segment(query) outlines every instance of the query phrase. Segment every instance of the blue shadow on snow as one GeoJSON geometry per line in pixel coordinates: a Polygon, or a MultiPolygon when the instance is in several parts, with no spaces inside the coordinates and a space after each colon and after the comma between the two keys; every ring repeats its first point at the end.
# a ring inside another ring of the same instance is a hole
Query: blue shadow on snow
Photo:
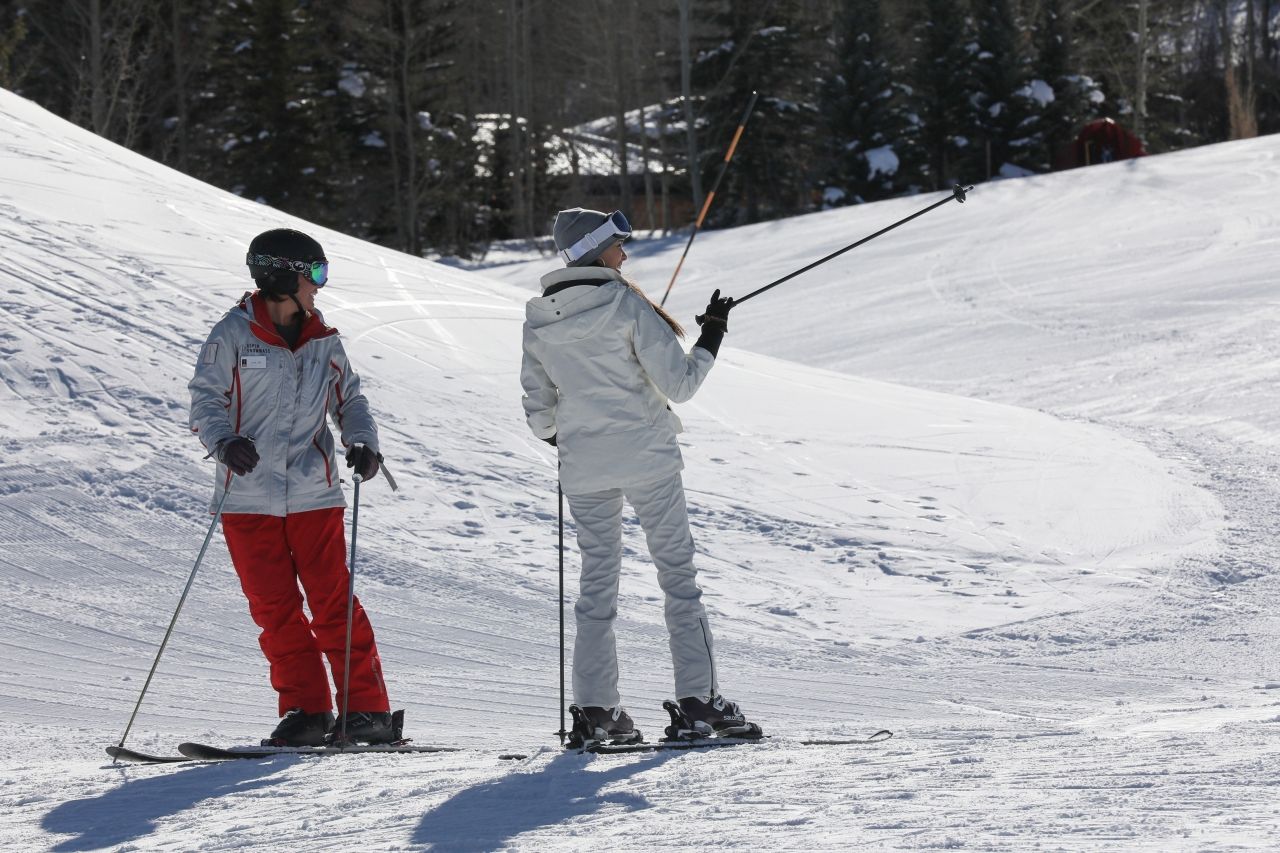
{"type": "Polygon", "coordinates": [[[645,798],[630,793],[612,793],[601,797],[599,792],[605,786],[650,769],[679,754],[670,752],[655,754],[602,771],[586,769],[595,758],[571,753],[561,754],[537,771],[515,771],[490,782],[464,790],[424,815],[412,838],[414,845],[430,845],[432,849],[454,853],[480,853],[500,848],[520,834],[577,817],[593,814],[608,805],[620,805],[631,812],[651,806],[645,798]]]}
{"type": "Polygon", "coordinates": [[[272,786],[280,781],[262,778],[291,766],[288,762],[248,761],[231,761],[212,764],[202,764],[173,772],[161,772],[138,779],[129,778],[130,773],[142,769],[137,765],[121,765],[124,782],[101,795],[63,802],[49,811],[41,821],[42,828],[53,833],[74,835],[51,848],[57,852],[98,850],[132,842],[153,832],[159,819],[177,814],[206,799],[272,786]]]}

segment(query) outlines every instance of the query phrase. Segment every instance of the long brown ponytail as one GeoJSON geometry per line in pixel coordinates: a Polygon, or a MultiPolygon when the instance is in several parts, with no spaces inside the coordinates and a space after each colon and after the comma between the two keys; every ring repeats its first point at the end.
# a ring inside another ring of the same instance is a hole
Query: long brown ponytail
{"type": "MultiPolygon", "coordinates": [[[[644,300],[669,326],[678,338],[684,338],[686,332],[681,325],[659,305],[653,302],[641,288],[631,279],[615,269],[624,284],[644,300]]],[[[605,263],[597,258],[593,265],[608,268],[605,263]]]]}
{"type": "Polygon", "coordinates": [[[630,289],[641,297],[644,301],[650,305],[653,309],[669,326],[678,338],[684,338],[686,332],[681,325],[667,312],[658,304],[653,302],[636,283],[627,277],[623,275],[622,280],[630,289]]]}

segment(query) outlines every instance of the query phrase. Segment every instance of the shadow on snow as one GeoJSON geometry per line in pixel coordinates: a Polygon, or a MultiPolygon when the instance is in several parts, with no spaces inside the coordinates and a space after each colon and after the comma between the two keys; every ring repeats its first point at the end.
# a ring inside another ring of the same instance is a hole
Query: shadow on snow
{"type": "Polygon", "coordinates": [[[62,803],[48,812],[41,821],[42,828],[53,833],[73,835],[50,848],[55,851],[74,851],[97,850],[132,842],[153,832],[158,821],[190,809],[201,801],[225,795],[263,788],[278,784],[278,780],[264,778],[289,766],[287,762],[232,761],[216,764],[204,764],[175,772],[169,771],[138,779],[130,779],[131,768],[121,767],[124,783],[102,794],[62,803]]]}
{"type": "Polygon", "coordinates": [[[496,850],[520,834],[580,817],[591,816],[608,807],[620,807],[629,812],[651,807],[649,801],[635,794],[617,791],[601,796],[600,789],[677,757],[675,753],[645,755],[637,761],[563,753],[538,770],[520,770],[483,784],[462,791],[424,815],[412,838],[414,844],[461,853],[496,850]],[[595,765],[616,760],[628,762],[602,771],[595,765]]]}

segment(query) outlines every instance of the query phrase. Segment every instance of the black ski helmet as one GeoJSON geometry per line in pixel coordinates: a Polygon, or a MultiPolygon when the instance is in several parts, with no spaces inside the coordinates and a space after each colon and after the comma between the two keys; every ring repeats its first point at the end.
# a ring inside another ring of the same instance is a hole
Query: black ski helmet
{"type": "Polygon", "coordinates": [[[297,230],[282,228],[269,230],[258,235],[250,243],[246,260],[252,277],[260,290],[268,295],[291,296],[297,293],[297,275],[300,270],[288,263],[306,264],[327,261],[322,248],[315,239],[297,230]]]}

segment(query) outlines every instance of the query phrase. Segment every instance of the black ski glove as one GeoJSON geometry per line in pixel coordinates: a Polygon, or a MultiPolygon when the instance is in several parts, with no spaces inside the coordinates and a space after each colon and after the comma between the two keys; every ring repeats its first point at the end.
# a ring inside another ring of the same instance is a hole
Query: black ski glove
{"type": "Polygon", "coordinates": [[[730,297],[720,297],[720,290],[716,289],[713,293],[704,314],[696,317],[696,322],[705,329],[706,324],[717,325],[727,334],[727,321],[729,313],[734,305],[734,300],[730,297]]]}
{"type": "Polygon", "coordinates": [[[355,473],[359,474],[363,480],[370,480],[377,474],[382,456],[365,445],[353,445],[346,453],[347,467],[355,469],[355,473]]]}
{"type": "Polygon", "coordinates": [[[217,458],[237,476],[244,476],[252,472],[261,459],[251,438],[237,436],[220,443],[218,447],[217,458]]]}
{"type": "Polygon", "coordinates": [[[702,331],[694,346],[703,348],[711,353],[713,357],[717,357],[719,347],[727,330],[727,317],[734,303],[732,298],[728,297],[721,298],[719,288],[713,294],[707,308],[706,313],[695,318],[702,327],[702,331]]]}

